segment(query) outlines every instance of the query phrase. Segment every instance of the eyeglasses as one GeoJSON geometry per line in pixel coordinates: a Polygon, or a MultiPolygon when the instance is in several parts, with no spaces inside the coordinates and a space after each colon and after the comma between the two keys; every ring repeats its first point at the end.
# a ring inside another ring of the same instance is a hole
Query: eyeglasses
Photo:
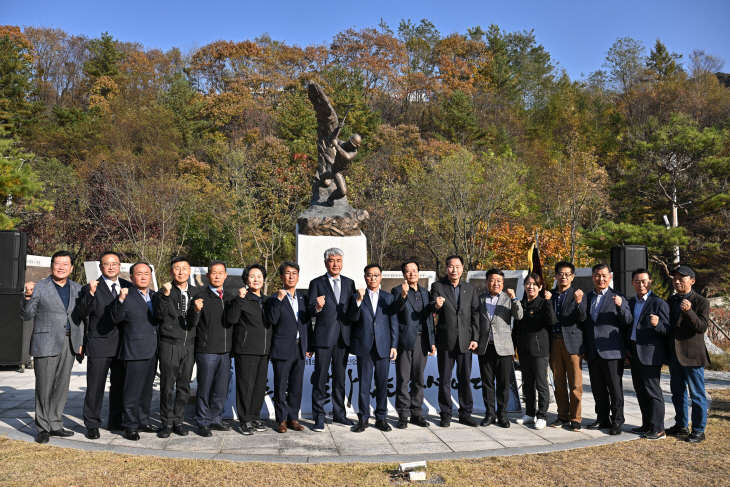
{"type": "Polygon", "coordinates": [[[378,278],[382,275],[378,274],[369,274],[364,276],[366,277],[364,278],[369,279],[373,279],[378,278]]]}
{"type": "Polygon", "coordinates": [[[110,268],[119,267],[120,265],[120,263],[116,263],[113,262],[109,263],[105,263],[101,264],[102,267],[106,267],[110,268]]]}
{"type": "Polygon", "coordinates": [[[558,272],[557,277],[569,277],[574,274],[571,273],[559,273],[558,272]]]}

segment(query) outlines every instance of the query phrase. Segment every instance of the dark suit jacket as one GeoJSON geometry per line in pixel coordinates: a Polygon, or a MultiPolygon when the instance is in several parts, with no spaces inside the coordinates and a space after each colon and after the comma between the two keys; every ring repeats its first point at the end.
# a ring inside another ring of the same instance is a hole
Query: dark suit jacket
{"type": "MultiPolygon", "coordinates": [[[[568,352],[573,355],[585,353],[584,334],[584,323],[587,319],[586,310],[586,298],[585,294],[580,304],[576,304],[574,296],[575,291],[572,287],[567,289],[560,316],[563,340],[568,352]]],[[[553,297],[552,300],[554,307],[559,294],[557,287],[550,291],[553,297]]]]}
{"type": "MultiPolygon", "coordinates": [[[[173,284],[169,296],[165,296],[162,292],[158,292],[154,301],[154,310],[155,316],[160,324],[159,331],[159,340],[166,343],[183,346],[187,346],[195,343],[196,329],[191,320],[187,320],[187,317],[182,315],[182,292],[178,286],[173,284]]],[[[186,304],[186,310],[191,310],[193,297],[199,293],[200,289],[192,285],[188,284],[188,301],[186,304]]]]}
{"type": "Polygon", "coordinates": [[[327,274],[311,280],[308,292],[308,311],[310,316],[316,316],[316,322],[313,334],[309,346],[311,352],[315,347],[325,348],[333,347],[341,334],[345,344],[349,346],[351,333],[347,310],[351,296],[355,294],[355,288],[354,281],[340,274],[341,293],[340,302],[336,304],[334,293],[327,274]],[[320,313],[316,313],[316,301],[319,296],[325,296],[325,304],[320,313]]]}
{"type": "Polygon", "coordinates": [[[474,286],[464,281],[461,282],[460,305],[457,309],[453,291],[453,286],[446,278],[433,283],[431,290],[430,303],[437,314],[438,322],[436,327],[435,336],[437,349],[442,352],[452,351],[457,345],[457,335],[458,337],[458,350],[463,353],[467,353],[470,342],[479,340],[479,302],[477,293],[474,286]],[[435,310],[436,297],[445,297],[445,302],[439,310],[435,310]]]}
{"type": "Polygon", "coordinates": [[[193,306],[189,308],[188,319],[189,323],[196,328],[195,353],[222,354],[231,352],[232,342],[232,332],[233,326],[226,320],[226,313],[232,301],[236,296],[230,292],[224,290],[223,300],[209,287],[208,285],[193,298],[193,306]],[[203,299],[203,308],[199,313],[194,313],[194,301],[198,299],[203,299]]]}
{"type": "Polygon", "coordinates": [[[392,295],[384,291],[380,290],[378,294],[377,309],[373,309],[371,301],[367,292],[358,308],[355,294],[350,297],[349,310],[349,317],[351,321],[352,343],[351,352],[357,356],[369,356],[374,342],[380,359],[390,357],[390,348],[397,348],[399,327],[395,310],[393,303],[394,299],[392,295]]]}
{"type": "MultiPolygon", "coordinates": [[[[636,344],[638,359],[643,365],[661,365],[668,362],[668,357],[665,352],[665,346],[666,336],[669,331],[669,308],[666,302],[652,292],[643,305],[636,332],[636,344]],[[659,317],[659,324],[655,327],[651,326],[650,318],[652,314],[659,317]]],[[[634,322],[628,328],[626,334],[627,343],[630,351],[630,340],[634,322]]],[[[634,296],[629,301],[629,309],[633,312],[638,298],[634,296]]]]}
{"type": "MultiPolygon", "coordinates": [[[[419,313],[415,311],[415,305],[412,288],[409,288],[409,292],[406,299],[401,296],[402,286],[395,286],[391,292],[394,298],[394,306],[396,310],[399,324],[399,332],[398,351],[413,351],[415,344],[420,323],[419,313]]],[[[428,291],[424,288],[418,285],[418,292],[420,293],[423,306],[423,311],[426,315],[426,323],[423,332],[422,337],[428,341],[428,349],[436,345],[435,338],[433,314],[428,291]]]]}
{"type": "MultiPolygon", "coordinates": [[[[88,283],[82,289],[82,293],[78,308],[79,313],[86,323],[86,333],[84,339],[84,354],[90,357],[118,357],[121,346],[119,326],[112,321],[111,310],[115,300],[103,278],[99,278],[97,289],[94,295],[90,295],[88,283]]],[[[132,283],[119,277],[117,281],[120,288],[132,288],[132,283]]]]}
{"type": "Polygon", "coordinates": [[[523,312],[523,318],[519,320],[515,320],[512,333],[515,346],[517,353],[521,356],[548,357],[550,344],[549,331],[556,322],[556,318],[552,302],[551,300],[546,300],[539,296],[533,300],[528,302],[526,298],[522,300],[523,312]]]}
{"type": "MultiPolygon", "coordinates": [[[[237,296],[231,303],[227,311],[226,320],[233,325],[233,339],[232,352],[236,354],[255,355],[268,355],[270,351],[272,336],[271,324],[266,320],[263,306],[259,304],[257,297],[252,292],[248,292],[244,298],[237,296]]],[[[262,305],[266,298],[262,296],[262,305]]]]}
{"type": "Polygon", "coordinates": [[[302,360],[306,355],[308,344],[308,334],[311,329],[309,316],[306,305],[307,297],[297,292],[295,296],[298,304],[298,313],[296,317],[287,296],[283,300],[279,300],[276,292],[267,300],[265,308],[267,319],[271,323],[273,334],[271,345],[270,358],[277,360],[287,360],[296,354],[302,360]],[[298,348],[296,343],[297,333],[299,333],[300,342],[298,348]]]}
{"type": "MultiPolygon", "coordinates": [[[[692,306],[687,312],[679,312],[675,322],[671,322],[669,341],[670,352],[675,354],[680,364],[684,366],[709,366],[709,357],[704,340],[704,334],[709,324],[709,316],[710,306],[708,300],[695,292],[692,292],[688,299],[692,306]]],[[[671,313],[672,308],[679,299],[676,294],[668,298],[668,305],[671,313]]]]}
{"type": "Polygon", "coordinates": [[[596,323],[591,317],[590,309],[595,290],[591,291],[585,298],[586,302],[585,340],[587,359],[595,359],[597,355],[604,359],[625,359],[626,355],[625,330],[632,325],[632,316],[628,306],[628,300],[620,293],[609,287],[602,299],[596,323]],[[616,306],[613,300],[614,295],[622,297],[622,303],[620,307],[616,306]]]}
{"type": "MultiPolygon", "coordinates": [[[[157,322],[145,301],[136,288],[132,287],[123,303],[119,299],[115,300],[111,309],[111,318],[121,329],[122,346],[119,358],[123,360],[144,360],[152,358],[156,354],[158,341],[157,332],[157,322]]],[[[155,292],[149,288],[150,299],[154,299],[155,292]]]]}

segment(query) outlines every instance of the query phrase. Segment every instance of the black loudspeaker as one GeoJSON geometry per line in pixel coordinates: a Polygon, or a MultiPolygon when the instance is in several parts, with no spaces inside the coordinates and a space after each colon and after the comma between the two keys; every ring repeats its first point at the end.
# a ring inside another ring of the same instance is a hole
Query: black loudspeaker
{"type": "Polygon", "coordinates": [[[632,277],[632,272],[640,268],[648,269],[648,251],[646,247],[641,245],[628,245],[626,246],[619,246],[611,248],[611,266],[613,273],[614,288],[628,298],[634,297],[635,292],[631,283],[632,277]]]}
{"type": "Polygon", "coordinates": [[[0,231],[0,294],[25,292],[24,290],[27,250],[27,234],[23,232],[13,231],[0,231]]]}
{"type": "Polygon", "coordinates": [[[0,301],[0,334],[0,364],[8,365],[15,364],[20,365],[29,361],[28,350],[29,339],[32,332],[32,322],[24,322],[20,317],[20,304],[24,294],[0,294],[0,301]]]}

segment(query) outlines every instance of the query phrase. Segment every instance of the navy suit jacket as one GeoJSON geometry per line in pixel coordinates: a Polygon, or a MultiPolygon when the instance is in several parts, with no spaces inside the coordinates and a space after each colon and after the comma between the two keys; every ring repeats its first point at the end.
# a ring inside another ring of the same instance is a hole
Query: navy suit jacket
{"type": "Polygon", "coordinates": [[[391,348],[397,348],[399,327],[397,319],[397,313],[393,305],[394,299],[392,295],[380,289],[378,296],[377,309],[373,310],[371,301],[367,293],[358,308],[357,304],[356,295],[350,296],[349,313],[353,330],[351,352],[357,356],[369,356],[374,342],[380,359],[389,357],[391,348]]]}
{"type": "Polygon", "coordinates": [[[277,360],[288,360],[296,354],[303,360],[308,346],[308,334],[310,320],[306,305],[308,299],[297,291],[296,296],[298,307],[298,313],[296,317],[287,296],[282,300],[278,300],[278,293],[273,294],[267,301],[265,308],[266,316],[273,329],[273,335],[271,345],[270,358],[277,360]],[[297,333],[299,333],[300,342],[298,348],[296,343],[297,333]]]}
{"type": "MultiPolygon", "coordinates": [[[[84,354],[90,357],[118,357],[121,345],[119,326],[112,321],[111,314],[112,306],[116,300],[112,295],[105,281],[100,276],[96,292],[90,295],[88,283],[82,289],[82,295],[78,307],[79,313],[87,324],[84,340],[84,354]]],[[[121,288],[133,288],[131,282],[118,277],[117,282],[121,288]]]]}
{"type": "Polygon", "coordinates": [[[308,292],[308,311],[310,316],[316,316],[316,322],[311,342],[309,344],[311,352],[314,347],[325,348],[334,347],[341,334],[345,345],[350,346],[350,322],[347,311],[351,296],[355,294],[355,286],[353,280],[340,275],[340,302],[336,303],[333,289],[326,274],[311,281],[308,292]],[[325,296],[325,304],[320,313],[316,313],[316,304],[318,296],[325,296]]]}
{"type": "Polygon", "coordinates": [[[587,358],[595,359],[597,355],[604,359],[626,359],[626,347],[625,338],[626,328],[632,325],[632,315],[628,305],[628,300],[620,293],[609,287],[601,301],[597,321],[593,321],[590,311],[593,298],[595,294],[595,289],[585,296],[586,317],[584,334],[587,358]],[[622,296],[622,303],[620,307],[616,306],[613,300],[614,296],[622,296]]]}
{"type": "MultiPolygon", "coordinates": [[[[575,303],[575,290],[571,287],[566,290],[566,295],[563,302],[560,318],[564,343],[568,352],[573,355],[585,353],[584,336],[584,323],[587,319],[586,312],[586,295],[579,305],[575,303]]],[[[557,301],[559,293],[557,288],[551,289],[553,307],[557,301]]],[[[549,331],[552,333],[552,326],[549,331]]]]}
{"type": "MultiPolygon", "coordinates": [[[[669,307],[666,301],[651,293],[644,304],[637,326],[636,337],[636,346],[639,361],[645,365],[661,365],[668,362],[668,357],[666,353],[665,338],[669,331],[670,324],[669,319],[669,307]],[[653,314],[659,317],[659,323],[655,328],[651,325],[649,316],[653,314]]],[[[637,297],[635,296],[629,300],[629,308],[633,314],[634,307],[637,301],[637,297]]],[[[627,343],[630,341],[633,325],[633,321],[627,330],[626,337],[627,343]]]]}
{"type": "MultiPolygon", "coordinates": [[[[113,322],[119,325],[122,333],[122,345],[119,358],[123,360],[144,360],[152,358],[156,354],[158,342],[157,335],[157,321],[147,304],[136,288],[132,287],[123,303],[116,299],[111,310],[111,315],[113,322]]],[[[154,299],[155,292],[149,288],[150,299],[154,299]]]]}
{"type": "MultiPolygon", "coordinates": [[[[402,286],[395,286],[391,292],[394,298],[394,303],[399,323],[399,333],[398,350],[413,351],[414,349],[420,322],[418,312],[415,311],[415,305],[413,294],[410,289],[406,299],[402,298],[402,286]]],[[[427,316],[426,327],[423,331],[422,336],[428,340],[428,349],[435,345],[435,337],[433,313],[429,304],[429,293],[425,288],[418,286],[424,310],[427,316]]]]}

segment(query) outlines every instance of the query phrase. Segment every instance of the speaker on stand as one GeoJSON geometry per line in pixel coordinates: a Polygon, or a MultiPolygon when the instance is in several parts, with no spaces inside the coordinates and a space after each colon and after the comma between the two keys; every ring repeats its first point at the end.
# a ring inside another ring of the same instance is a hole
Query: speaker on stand
{"type": "Polygon", "coordinates": [[[611,266],[613,273],[614,289],[623,294],[628,298],[635,296],[635,292],[631,283],[633,271],[642,268],[648,269],[649,264],[647,247],[642,245],[625,245],[611,248],[611,266]]]}
{"type": "Polygon", "coordinates": [[[16,231],[0,231],[0,309],[4,310],[0,318],[0,365],[17,365],[21,373],[31,361],[28,351],[30,338],[32,331],[32,322],[24,322],[20,317],[20,308],[24,293],[27,250],[27,233],[16,231]]]}

